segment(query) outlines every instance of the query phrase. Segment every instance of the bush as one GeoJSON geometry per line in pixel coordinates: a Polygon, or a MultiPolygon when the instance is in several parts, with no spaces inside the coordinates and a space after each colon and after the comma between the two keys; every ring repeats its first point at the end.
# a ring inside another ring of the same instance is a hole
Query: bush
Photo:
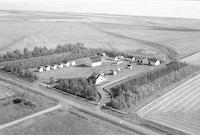
{"type": "Polygon", "coordinates": [[[54,87],[54,88],[59,89],[65,92],[67,92],[71,94],[72,94],[85,98],[89,100],[95,101],[97,97],[98,93],[96,87],[97,86],[88,79],[86,78],[73,78],[71,79],[58,79],[57,83],[59,84],[54,87]]]}
{"type": "Polygon", "coordinates": [[[113,98],[110,103],[106,104],[109,106],[118,109],[126,108],[132,106],[130,105],[135,105],[140,101],[150,96],[156,92],[165,88],[173,83],[175,83],[190,75],[195,72],[199,70],[199,67],[185,64],[185,63],[172,62],[161,68],[142,74],[136,78],[132,78],[123,82],[120,84],[111,88],[110,88],[113,98]]]}

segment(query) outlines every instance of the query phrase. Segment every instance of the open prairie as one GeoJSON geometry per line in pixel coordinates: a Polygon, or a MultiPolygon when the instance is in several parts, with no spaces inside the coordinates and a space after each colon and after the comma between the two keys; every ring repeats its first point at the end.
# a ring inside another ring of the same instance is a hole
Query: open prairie
{"type": "Polygon", "coordinates": [[[95,14],[87,14],[65,13],[32,12],[12,11],[0,11],[0,51],[3,52],[13,49],[21,49],[25,47],[32,48],[35,46],[45,46],[51,48],[59,44],[79,42],[83,42],[86,47],[98,47],[119,50],[129,52],[137,52],[149,54],[164,53],[168,55],[176,56],[179,58],[185,57],[194,53],[200,51],[200,47],[199,45],[200,27],[199,20],[192,20],[172,18],[162,18],[146,17],[126,16],[113,15],[95,14]]]}
{"type": "Polygon", "coordinates": [[[173,90],[169,92],[165,95],[157,99],[138,111],[138,115],[144,119],[148,121],[152,121],[160,124],[177,130],[182,131],[188,134],[199,135],[200,133],[200,121],[199,116],[200,108],[199,103],[200,105],[200,90],[199,86],[200,74],[192,79],[181,85],[173,90]]]}

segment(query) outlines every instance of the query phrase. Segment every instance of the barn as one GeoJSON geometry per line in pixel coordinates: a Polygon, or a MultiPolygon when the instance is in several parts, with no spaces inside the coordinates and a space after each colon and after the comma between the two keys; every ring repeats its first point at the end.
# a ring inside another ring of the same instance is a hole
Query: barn
{"type": "Polygon", "coordinates": [[[85,65],[87,66],[94,67],[102,65],[102,62],[101,57],[97,56],[92,56],[94,57],[91,57],[85,61],[85,65]]]}

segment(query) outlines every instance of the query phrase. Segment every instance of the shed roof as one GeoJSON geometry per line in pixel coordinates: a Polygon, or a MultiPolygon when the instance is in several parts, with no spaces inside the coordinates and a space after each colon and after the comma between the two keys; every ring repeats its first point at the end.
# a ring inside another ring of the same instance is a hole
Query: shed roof
{"type": "Polygon", "coordinates": [[[98,56],[92,56],[94,57],[90,57],[91,62],[93,63],[102,61],[100,57],[98,56]]]}
{"type": "Polygon", "coordinates": [[[155,58],[149,58],[148,60],[152,62],[155,62],[159,59],[155,58]]]}

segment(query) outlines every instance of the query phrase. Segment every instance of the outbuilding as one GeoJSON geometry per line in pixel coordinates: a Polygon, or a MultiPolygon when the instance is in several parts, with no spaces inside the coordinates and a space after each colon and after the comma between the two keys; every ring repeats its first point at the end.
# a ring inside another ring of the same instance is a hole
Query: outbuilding
{"type": "Polygon", "coordinates": [[[50,66],[48,65],[44,67],[45,72],[46,71],[50,71],[50,66]]]}
{"type": "Polygon", "coordinates": [[[44,67],[38,67],[37,70],[39,72],[43,72],[44,71],[44,67]]]}
{"type": "Polygon", "coordinates": [[[55,64],[53,65],[51,65],[51,69],[55,70],[56,68],[57,70],[57,65],[55,64]]]}
{"type": "Polygon", "coordinates": [[[85,61],[85,65],[87,66],[94,67],[102,65],[102,62],[101,57],[97,56],[92,56],[94,57],[91,57],[85,61]]]}
{"type": "Polygon", "coordinates": [[[70,65],[73,66],[77,65],[76,64],[76,63],[73,59],[71,62],[70,60],[70,65]]]}
{"type": "Polygon", "coordinates": [[[61,62],[58,66],[58,68],[63,68],[64,66],[63,62],[62,64],[61,62]]]}
{"type": "Polygon", "coordinates": [[[142,64],[147,65],[149,65],[149,59],[148,58],[144,58],[143,60],[142,58],[142,64]]]}
{"type": "Polygon", "coordinates": [[[67,62],[63,64],[65,68],[66,67],[69,67],[71,65],[69,64],[71,63],[67,62]]]}
{"type": "Polygon", "coordinates": [[[156,58],[149,58],[148,61],[149,59],[149,64],[152,66],[157,66],[161,64],[160,60],[159,60],[156,58]]]}

